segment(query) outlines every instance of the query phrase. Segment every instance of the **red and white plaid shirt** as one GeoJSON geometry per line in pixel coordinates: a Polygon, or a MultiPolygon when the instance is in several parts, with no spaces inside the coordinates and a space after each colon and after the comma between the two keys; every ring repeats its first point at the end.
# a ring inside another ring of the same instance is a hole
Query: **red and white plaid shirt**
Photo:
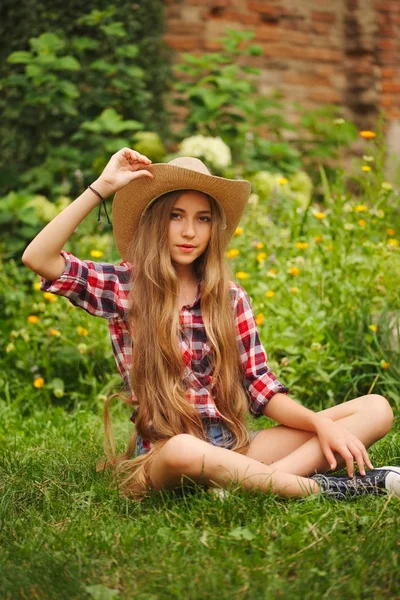
{"type": "MultiPolygon", "coordinates": [[[[65,250],[60,253],[66,260],[65,270],[57,280],[47,281],[42,277],[41,290],[67,297],[71,303],[93,315],[105,318],[109,329],[115,360],[125,388],[134,403],[136,399],[129,385],[129,374],[131,366],[133,343],[128,329],[127,312],[132,266],[129,262],[123,262],[118,265],[81,260],[65,250]]],[[[233,306],[239,351],[245,374],[244,386],[248,399],[249,410],[253,417],[258,418],[263,414],[263,410],[272,396],[277,392],[288,393],[288,388],[284,387],[267,366],[267,355],[260,341],[249,296],[240,285],[230,281],[229,288],[233,306]]],[[[201,309],[199,284],[197,296],[193,303],[182,307],[180,311],[180,320],[182,332],[180,343],[185,364],[184,379],[188,401],[196,407],[202,417],[220,417],[210,390],[212,369],[210,363],[212,348],[207,339],[201,309]]],[[[134,414],[130,419],[134,422],[134,414]]]]}

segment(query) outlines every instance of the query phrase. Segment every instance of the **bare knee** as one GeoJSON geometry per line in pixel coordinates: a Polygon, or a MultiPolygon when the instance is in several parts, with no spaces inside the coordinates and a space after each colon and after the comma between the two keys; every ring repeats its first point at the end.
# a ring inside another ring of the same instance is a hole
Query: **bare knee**
{"type": "Polygon", "coordinates": [[[367,403],[369,408],[373,415],[374,424],[376,425],[376,429],[379,436],[382,437],[388,433],[392,426],[394,416],[392,408],[386,398],[377,394],[371,394],[364,396],[363,400],[367,403]]]}
{"type": "Polygon", "coordinates": [[[207,447],[205,442],[189,434],[178,434],[169,439],[163,449],[163,460],[167,469],[178,474],[191,476],[200,474],[201,470],[201,464],[207,447]]]}

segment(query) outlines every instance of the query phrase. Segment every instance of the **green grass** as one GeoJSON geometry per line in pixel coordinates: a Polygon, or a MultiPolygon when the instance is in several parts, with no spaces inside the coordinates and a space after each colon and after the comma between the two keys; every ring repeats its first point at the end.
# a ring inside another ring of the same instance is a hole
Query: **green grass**
{"type": "MultiPolygon", "coordinates": [[[[22,417],[22,407],[1,401],[0,406],[0,523],[0,598],[7,600],[28,599],[99,599],[115,598],[142,600],[180,598],[205,599],[346,598],[398,598],[400,589],[400,501],[389,497],[366,497],[339,503],[317,496],[299,500],[286,500],[258,492],[250,493],[235,488],[224,501],[199,488],[182,493],[155,493],[141,504],[120,497],[111,485],[109,472],[96,474],[95,461],[103,456],[101,418],[89,411],[77,409],[69,414],[60,407],[38,410],[22,417]]],[[[392,432],[372,448],[370,453],[374,465],[400,463],[400,419],[398,413],[392,432]]],[[[129,424],[119,412],[118,444],[122,450],[129,424]]]]}

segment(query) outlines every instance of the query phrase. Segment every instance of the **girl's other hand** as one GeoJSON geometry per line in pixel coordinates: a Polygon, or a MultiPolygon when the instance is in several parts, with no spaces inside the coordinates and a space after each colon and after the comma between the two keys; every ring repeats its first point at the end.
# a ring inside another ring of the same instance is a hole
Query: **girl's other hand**
{"type": "Polygon", "coordinates": [[[151,164],[151,160],[138,152],[126,147],[113,155],[105,167],[102,173],[96,182],[101,189],[97,190],[105,197],[117,191],[125,186],[134,179],[145,176],[153,178],[153,176],[145,167],[151,164]]]}
{"type": "Polygon", "coordinates": [[[334,455],[334,450],[343,457],[349,477],[354,477],[354,460],[356,463],[361,476],[365,474],[365,465],[372,470],[373,467],[364,444],[353,434],[346,429],[341,425],[327,418],[320,418],[316,424],[316,430],[323,453],[326,458],[331,469],[334,470],[337,466],[337,462],[334,455]]]}

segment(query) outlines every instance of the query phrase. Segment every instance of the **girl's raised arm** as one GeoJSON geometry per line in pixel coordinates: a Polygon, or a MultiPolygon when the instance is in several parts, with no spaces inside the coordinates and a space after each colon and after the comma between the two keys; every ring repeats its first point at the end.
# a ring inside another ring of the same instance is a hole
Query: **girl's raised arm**
{"type": "MultiPolygon", "coordinates": [[[[65,261],[60,253],[63,247],[77,227],[83,220],[100,202],[99,198],[93,191],[88,188],[75,200],[50,222],[34,239],[27,247],[22,257],[22,262],[29,268],[45,279],[51,281],[59,278],[65,268],[65,261]]],[[[100,177],[90,185],[104,198],[114,193],[136,178],[143,176],[154,177],[151,173],[144,168],[152,162],[147,157],[127,148],[123,148],[113,155],[100,176],[100,177]]]]}

